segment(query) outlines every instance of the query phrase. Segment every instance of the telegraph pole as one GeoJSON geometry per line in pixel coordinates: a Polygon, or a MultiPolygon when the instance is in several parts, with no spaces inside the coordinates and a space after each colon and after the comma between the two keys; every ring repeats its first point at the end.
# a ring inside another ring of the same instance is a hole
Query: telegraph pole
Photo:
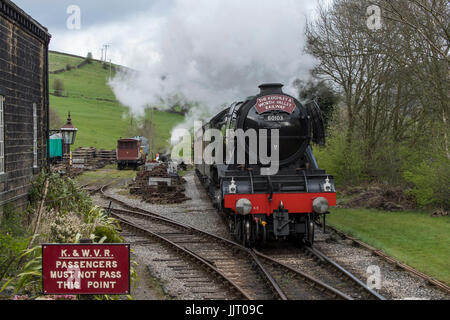
{"type": "Polygon", "coordinates": [[[108,44],[106,44],[104,45],[105,49],[105,57],[104,61],[107,62],[107,54],[108,48],[111,46],[108,44]]]}
{"type": "Polygon", "coordinates": [[[154,119],[154,107],[152,107],[151,110],[151,142],[152,156],[152,160],[154,159],[156,154],[155,149],[155,140],[154,119]]]}
{"type": "Polygon", "coordinates": [[[110,74],[109,79],[113,78],[112,77],[112,61],[110,58],[110,74]]]}

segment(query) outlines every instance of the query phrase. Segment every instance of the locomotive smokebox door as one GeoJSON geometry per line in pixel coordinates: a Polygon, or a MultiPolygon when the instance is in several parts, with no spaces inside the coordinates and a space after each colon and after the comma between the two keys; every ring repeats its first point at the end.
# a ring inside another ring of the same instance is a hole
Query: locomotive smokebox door
{"type": "Polygon", "coordinates": [[[281,209],[275,210],[273,215],[274,227],[274,235],[278,237],[289,236],[290,231],[289,224],[290,223],[289,218],[289,214],[287,210],[284,210],[280,208],[281,209]]]}

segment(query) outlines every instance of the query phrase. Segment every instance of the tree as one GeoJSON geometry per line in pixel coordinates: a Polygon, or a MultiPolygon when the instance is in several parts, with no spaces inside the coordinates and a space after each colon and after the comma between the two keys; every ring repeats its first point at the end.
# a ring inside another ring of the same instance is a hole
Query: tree
{"type": "Polygon", "coordinates": [[[325,127],[327,128],[339,100],[339,97],[335,91],[328,85],[326,81],[318,81],[310,80],[306,82],[299,80],[295,80],[294,85],[298,91],[300,101],[304,102],[314,100],[316,100],[322,112],[324,120],[325,127]]]}
{"type": "Polygon", "coordinates": [[[378,5],[383,9],[383,17],[386,22],[396,27],[397,32],[391,36],[395,41],[385,43],[380,39],[373,38],[394,61],[400,66],[405,66],[412,73],[409,79],[416,96],[420,98],[422,105],[426,107],[416,123],[419,130],[434,127],[433,119],[442,123],[443,148],[447,157],[450,161],[449,140],[449,99],[450,85],[449,70],[450,14],[450,7],[447,0],[401,0],[397,1],[379,0],[378,5]]]}
{"type": "MultiPolygon", "coordinates": [[[[318,59],[319,63],[312,72],[317,79],[329,81],[342,97],[339,107],[339,115],[345,115],[338,127],[333,129],[346,136],[345,146],[330,150],[344,150],[344,155],[355,151],[356,145],[363,156],[366,176],[384,179],[389,170],[392,181],[399,181],[402,176],[409,182],[426,181],[440,185],[436,177],[442,177],[442,168],[450,167],[449,140],[450,128],[448,124],[450,83],[449,72],[449,6],[447,0],[334,0],[329,6],[319,6],[317,17],[308,23],[306,31],[307,42],[306,51],[318,59]],[[369,9],[374,6],[378,7],[381,18],[380,28],[369,28],[369,9]],[[412,178],[411,173],[417,175],[425,166],[434,173],[412,178]]],[[[342,169],[352,165],[350,156],[348,162],[343,164],[342,169]]],[[[434,197],[444,198],[434,191],[434,197]]]]}
{"type": "Polygon", "coordinates": [[[55,78],[53,85],[54,93],[55,96],[62,96],[65,88],[64,86],[64,82],[60,79],[59,78],[55,78]]]}
{"type": "Polygon", "coordinates": [[[54,109],[50,107],[49,109],[50,127],[50,128],[54,130],[58,130],[64,125],[64,121],[62,120],[54,109]]]}
{"type": "Polygon", "coordinates": [[[87,56],[86,60],[88,64],[91,64],[93,60],[93,56],[92,52],[89,52],[87,56]]]}

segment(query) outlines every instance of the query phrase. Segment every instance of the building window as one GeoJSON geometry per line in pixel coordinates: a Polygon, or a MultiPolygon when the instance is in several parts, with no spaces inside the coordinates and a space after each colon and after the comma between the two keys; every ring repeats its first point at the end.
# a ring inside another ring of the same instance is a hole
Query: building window
{"type": "Polygon", "coordinates": [[[6,173],[5,172],[5,161],[4,142],[4,97],[0,95],[0,174],[6,173]]]}
{"type": "Polygon", "coordinates": [[[38,168],[38,147],[37,143],[38,139],[37,117],[37,106],[34,102],[33,107],[33,153],[33,168],[38,168]]]}

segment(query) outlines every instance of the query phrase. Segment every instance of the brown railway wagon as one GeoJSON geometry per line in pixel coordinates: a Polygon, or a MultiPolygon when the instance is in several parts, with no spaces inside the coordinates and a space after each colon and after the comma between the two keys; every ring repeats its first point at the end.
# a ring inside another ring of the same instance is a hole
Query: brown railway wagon
{"type": "Polygon", "coordinates": [[[0,219],[6,207],[23,208],[26,203],[32,177],[43,169],[47,164],[47,146],[49,127],[48,67],[48,46],[51,37],[46,28],[41,25],[12,2],[8,0],[0,0],[0,219]]]}
{"type": "Polygon", "coordinates": [[[119,139],[117,143],[117,159],[118,169],[121,170],[129,166],[135,169],[146,162],[146,157],[142,149],[141,141],[136,139],[119,139]]]}

